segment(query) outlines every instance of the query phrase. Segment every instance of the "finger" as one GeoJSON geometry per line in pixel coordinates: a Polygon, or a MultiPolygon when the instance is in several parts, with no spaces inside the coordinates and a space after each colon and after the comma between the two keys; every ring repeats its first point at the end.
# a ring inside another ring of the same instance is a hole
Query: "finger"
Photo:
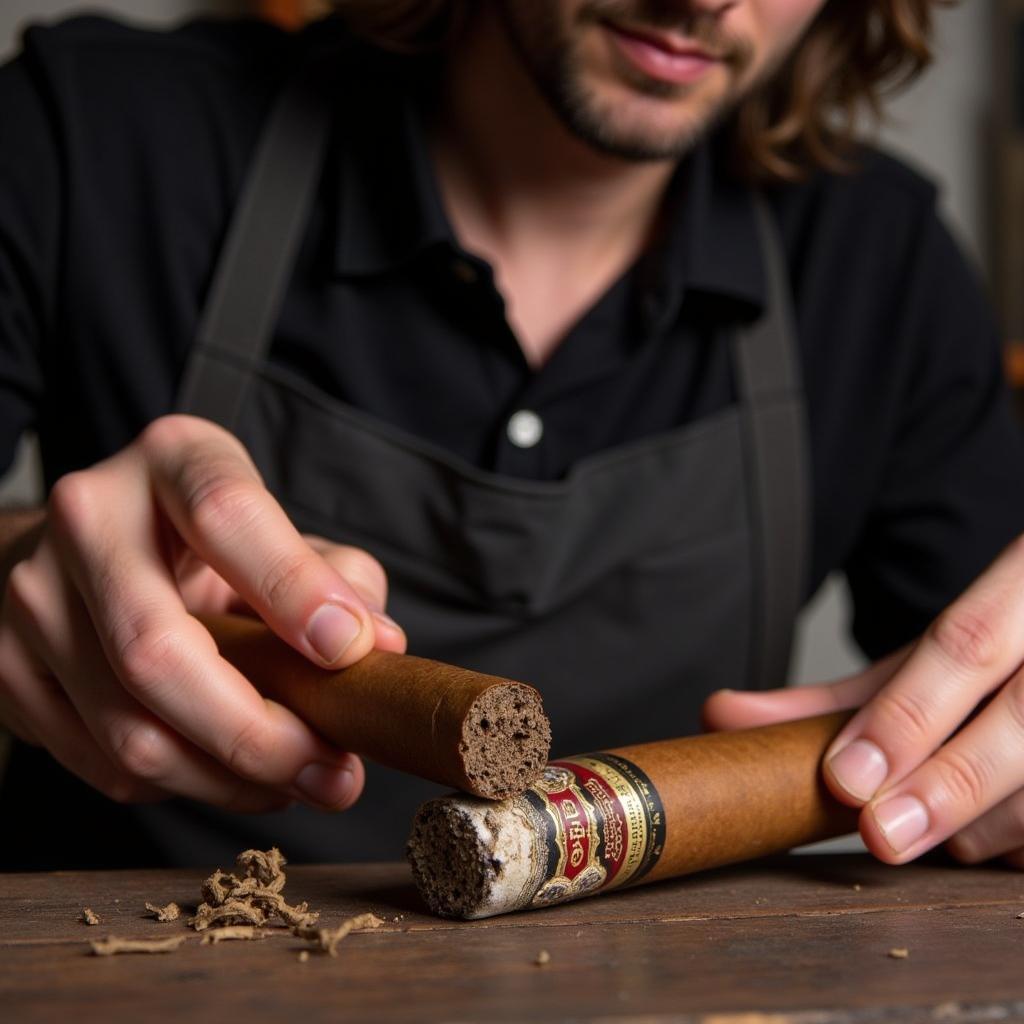
{"type": "Polygon", "coordinates": [[[987,708],[915,771],[879,792],[861,815],[861,835],[871,851],[889,863],[904,863],[950,837],[1024,786],[1024,770],[1019,753],[1024,747],[1024,672],[1016,674],[1000,691],[987,708]]]}
{"type": "Polygon", "coordinates": [[[1015,542],[926,632],[905,663],[878,695],[846,724],[825,754],[825,779],[836,797],[855,807],[868,801],[885,785],[891,785],[923,763],[969,717],[979,702],[1003,684],[1024,658],[1019,638],[1024,636],[1024,608],[1019,583],[1024,567],[1024,541],[1015,542]]]}
{"type": "MultiPolygon", "coordinates": [[[[2,690],[3,684],[0,680],[0,737],[8,735],[30,746],[41,746],[37,738],[11,700],[3,695],[2,690]]],[[[0,766],[2,766],[2,758],[0,758],[0,766]]]]}
{"type": "Polygon", "coordinates": [[[110,798],[119,802],[140,802],[161,799],[162,793],[141,782],[129,779],[117,771],[90,734],[81,719],[55,681],[9,627],[0,630],[0,661],[3,665],[5,691],[18,716],[27,723],[30,732],[64,768],[110,798]]]}
{"type": "Polygon", "coordinates": [[[5,731],[26,744],[33,746],[42,746],[14,697],[14,690],[17,684],[16,678],[34,675],[38,668],[26,654],[4,618],[0,622],[0,732],[5,731]]]}
{"type": "Polygon", "coordinates": [[[350,665],[367,654],[374,646],[374,619],[353,587],[303,539],[277,501],[264,486],[245,450],[235,438],[210,424],[190,417],[165,417],[148,428],[139,443],[160,504],[187,545],[206,561],[280,637],[317,663],[333,668],[350,665]]]}
{"type": "MultiPolygon", "coordinates": [[[[252,782],[276,787],[291,786],[307,765],[335,765],[339,755],[292,712],[260,696],[248,681],[218,653],[215,642],[202,625],[185,611],[144,504],[149,496],[117,479],[117,467],[108,466],[106,474],[92,474],[89,480],[64,488],[57,523],[61,560],[85,602],[107,660],[123,688],[162,721],[238,775],[252,782]],[[110,509],[120,508],[121,516],[112,523],[110,509]]],[[[308,793],[309,800],[322,804],[336,799],[334,786],[326,793],[308,793]]]]}
{"type": "Polygon", "coordinates": [[[52,549],[44,548],[34,557],[30,583],[19,582],[17,607],[11,609],[35,653],[44,655],[87,730],[128,786],[139,783],[164,795],[183,796],[239,813],[262,812],[281,808],[291,801],[282,793],[247,781],[231,773],[164,724],[123,689],[110,669],[84,606],[52,557],[52,549]]]}
{"type": "Polygon", "coordinates": [[[750,728],[859,707],[873,696],[892,676],[907,657],[909,648],[902,648],[852,676],[832,683],[790,687],[768,691],[745,691],[720,690],[710,695],[702,709],[704,728],[708,730],[725,731],[750,728]]]}
{"type": "Polygon", "coordinates": [[[1003,861],[1018,870],[1024,870],[1024,846],[1003,856],[1003,861]]]}
{"type": "Polygon", "coordinates": [[[388,586],[387,575],[382,565],[374,557],[364,550],[350,546],[334,544],[314,535],[304,537],[312,548],[326,560],[357,592],[374,618],[376,649],[404,653],[407,646],[406,634],[400,625],[385,613],[388,596],[388,586]]]}
{"type": "Polygon", "coordinates": [[[1009,797],[956,833],[948,840],[946,846],[951,855],[963,863],[974,864],[1024,849],[1024,790],[1018,790],[1009,797]]]}

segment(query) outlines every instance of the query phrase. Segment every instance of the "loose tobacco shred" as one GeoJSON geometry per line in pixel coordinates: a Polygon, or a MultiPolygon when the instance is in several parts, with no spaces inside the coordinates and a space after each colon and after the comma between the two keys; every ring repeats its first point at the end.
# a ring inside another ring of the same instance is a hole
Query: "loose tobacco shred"
{"type": "Polygon", "coordinates": [[[189,939],[187,935],[178,935],[162,939],[154,940],[138,940],[126,939],[115,936],[110,936],[103,940],[92,940],[90,944],[94,955],[105,956],[128,953],[140,953],[153,954],[173,952],[189,939]]]}
{"type": "Polygon", "coordinates": [[[180,908],[176,903],[172,902],[163,907],[158,906],[147,901],[144,908],[156,916],[157,921],[165,923],[174,921],[179,919],[180,915],[180,908]]]}
{"type": "MultiPolygon", "coordinates": [[[[335,928],[315,928],[320,914],[310,911],[306,902],[294,906],[287,903],[282,893],[287,880],[283,869],[287,861],[276,847],[268,851],[245,850],[236,859],[237,874],[217,870],[204,881],[201,888],[202,902],[188,924],[197,931],[205,932],[201,941],[204,946],[232,940],[256,940],[287,933],[279,925],[286,925],[293,934],[310,942],[333,957],[337,955],[337,945],[352,931],[374,929],[386,924],[383,920],[369,913],[350,918],[335,928]]],[[[122,953],[161,953],[175,951],[189,939],[186,933],[159,940],[134,940],[114,936],[90,943],[95,955],[104,956],[122,953]]],[[[175,921],[180,915],[180,908],[174,902],[163,907],[146,902],[146,909],[160,921],[175,921]]],[[[81,918],[89,924],[99,924],[99,918],[86,907],[81,918]]],[[[308,960],[309,952],[304,949],[299,955],[300,961],[308,960]]]]}
{"type": "Polygon", "coordinates": [[[281,894],[287,880],[283,868],[287,861],[276,847],[269,851],[247,850],[238,855],[235,865],[242,871],[242,876],[217,870],[204,882],[201,890],[204,902],[199,906],[195,915],[189,922],[195,930],[200,931],[216,926],[246,926],[256,928],[267,924],[277,917],[287,926],[312,926],[320,916],[310,911],[306,902],[296,906],[289,905],[281,894]]]}
{"type": "Polygon", "coordinates": [[[321,950],[328,953],[332,957],[337,957],[337,946],[349,933],[355,930],[369,930],[378,928],[387,923],[371,913],[366,913],[346,920],[335,928],[316,928],[305,926],[297,926],[292,929],[294,935],[318,945],[321,950]]]}
{"type": "Polygon", "coordinates": [[[262,940],[273,935],[273,931],[263,930],[249,926],[226,926],[228,927],[212,928],[205,932],[201,940],[202,945],[218,944],[223,941],[254,940],[262,940]]]}

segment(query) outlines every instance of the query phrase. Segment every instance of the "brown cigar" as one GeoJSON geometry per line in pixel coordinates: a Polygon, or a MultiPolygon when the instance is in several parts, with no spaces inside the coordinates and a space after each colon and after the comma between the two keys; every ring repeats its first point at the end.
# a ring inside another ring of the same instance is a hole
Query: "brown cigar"
{"type": "Polygon", "coordinates": [[[768,854],[856,830],[857,811],[833,800],[820,778],[820,763],[827,747],[852,712],[838,713],[749,730],[705,735],[639,745],[552,762],[537,782],[520,795],[493,804],[456,794],[426,802],[416,814],[407,850],[417,887],[431,910],[443,916],[472,919],[562,902],[627,885],[643,884],[768,854]]]}
{"type": "Polygon", "coordinates": [[[319,668],[286,644],[258,620],[237,616],[203,617],[222,655],[245,675],[261,693],[292,709],[331,743],[385,765],[495,800],[520,792],[540,776],[550,751],[550,726],[537,691],[528,685],[410,656],[374,651],[348,669],[332,672],[319,668]]]}

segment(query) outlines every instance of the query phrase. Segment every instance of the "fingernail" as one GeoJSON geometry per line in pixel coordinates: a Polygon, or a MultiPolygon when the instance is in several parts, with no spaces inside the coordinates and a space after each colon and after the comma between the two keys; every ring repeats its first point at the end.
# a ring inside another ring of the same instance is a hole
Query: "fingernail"
{"type": "Polygon", "coordinates": [[[929,816],[925,806],[918,798],[911,796],[899,796],[886,801],[873,810],[875,820],[887,843],[896,854],[900,854],[909,848],[925,834],[929,827],[929,816]]]}
{"type": "Polygon", "coordinates": [[[886,779],[889,769],[885,755],[875,744],[866,740],[860,739],[854,741],[830,758],[827,764],[829,770],[839,785],[854,798],[865,801],[870,800],[886,779]]]}
{"type": "Polygon", "coordinates": [[[337,604],[328,603],[321,606],[312,616],[307,627],[307,637],[312,647],[324,662],[329,665],[334,664],[344,653],[358,636],[362,629],[360,620],[337,604]]]}
{"type": "Polygon", "coordinates": [[[373,618],[380,624],[386,627],[399,632],[404,632],[401,626],[389,616],[382,612],[372,612],[373,618]]]}
{"type": "Polygon", "coordinates": [[[313,763],[306,766],[295,778],[294,787],[309,802],[325,807],[334,807],[347,802],[354,783],[354,773],[348,768],[335,765],[313,763]]]}

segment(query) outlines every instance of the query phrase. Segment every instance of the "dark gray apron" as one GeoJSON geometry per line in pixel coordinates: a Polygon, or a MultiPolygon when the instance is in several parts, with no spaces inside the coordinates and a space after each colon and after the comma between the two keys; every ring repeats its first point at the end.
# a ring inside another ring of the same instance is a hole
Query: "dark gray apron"
{"type": "MultiPolygon", "coordinates": [[[[804,587],[808,529],[804,413],[788,291],[779,241],[762,201],[755,202],[770,295],[767,310],[753,326],[722,332],[733,353],[738,403],[705,420],[585,458],[562,481],[531,481],[495,475],[341,402],[266,360],[276,320],[317,187],[332,116],[321,90],[294,83],[281,97],[269,120],[227,239],[180,393],[179,410],[219,422],[243,440],[271,489],[301,530],[367,549],[383,562],[390,578],[390,612],[408,632],[410,652],[530,682],[540,688],[552,721],[556,755],[699,731],[698,710],[704,698],[715,689],[776,686],[785,681],[792,625],[804,587]]],[[[243,845],[278,844],[294,859],[398,857],[415,804],[437,788],[369,765],[367,792],[354,810],[334,817],[299,808],[260,819],[235,817],[181,802],[140,809],[146,829],[178,860],[218,859],[243,845]]]]}

